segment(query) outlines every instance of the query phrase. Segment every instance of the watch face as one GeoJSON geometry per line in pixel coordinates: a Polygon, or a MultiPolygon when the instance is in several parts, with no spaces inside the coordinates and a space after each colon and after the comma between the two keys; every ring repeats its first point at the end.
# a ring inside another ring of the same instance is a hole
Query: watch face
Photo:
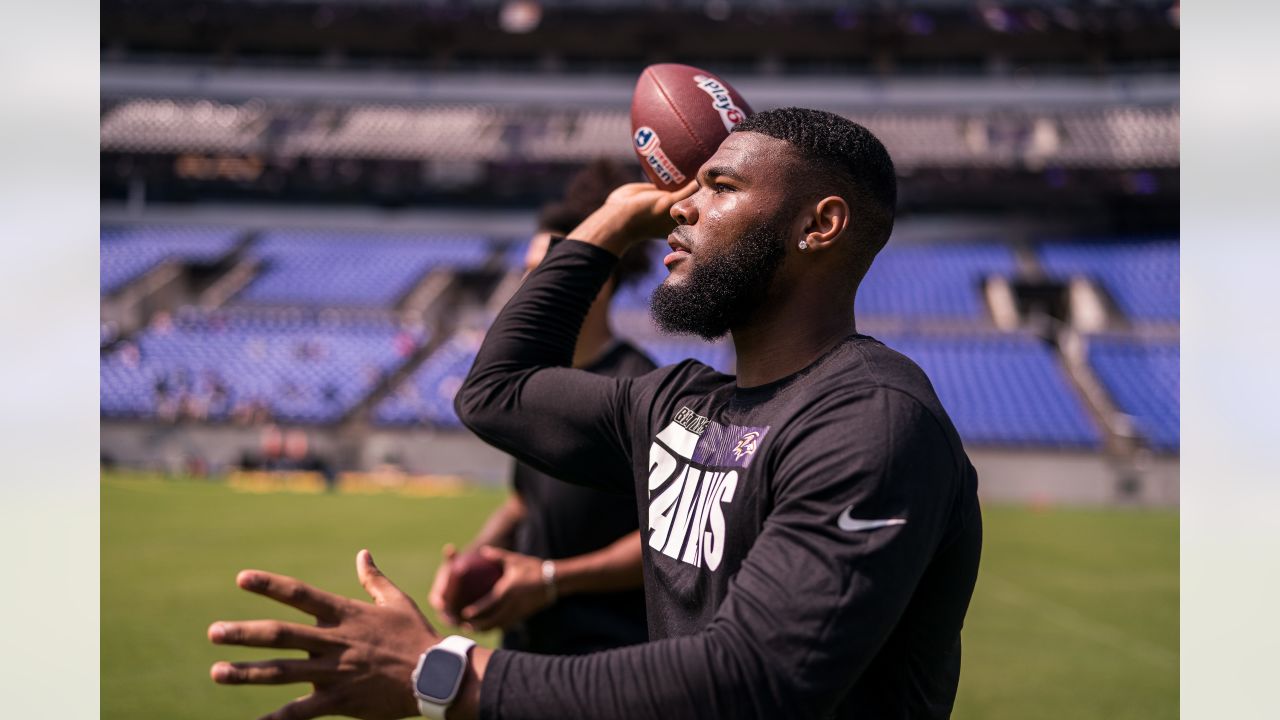
{"type": "Polygon", "coordinates": [[[442,703],[449,701],[460,682],[464,666],[464,658],[450,652],[434,649],[428,652],[417,679],[416,690],[419,695],[427,699],[442,703]]]}

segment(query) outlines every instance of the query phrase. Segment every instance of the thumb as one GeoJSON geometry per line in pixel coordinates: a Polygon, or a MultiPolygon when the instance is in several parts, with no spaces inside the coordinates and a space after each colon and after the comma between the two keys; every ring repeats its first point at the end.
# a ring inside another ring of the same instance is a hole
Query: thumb
{"type": "Polygon", "coordinates": [[[478,549],[479,554],[486,559],[493,560],[500,562],[505,562],[506,558],[513,553],[497,547],[486,545],[478,549]]]}
{"type": "Polygon", "coordinates": [[[370,552],[366,549],[362,549],[357,555],[356,561],[358,578],[361,584],[378,606],[386,605],[407,599],[406,595],[388,578],[375,565],[370,552]]]}
{"type": "Polygon", "coordinates": [[[442,549],[442,556],[447,561],[451,561],[458,555],[455,545],[451,543],[446,543],[442,549]]]}

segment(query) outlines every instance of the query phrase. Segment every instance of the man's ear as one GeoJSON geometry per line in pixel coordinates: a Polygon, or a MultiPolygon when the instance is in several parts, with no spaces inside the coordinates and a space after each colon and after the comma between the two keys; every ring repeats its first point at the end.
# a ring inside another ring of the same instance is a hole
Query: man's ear
{"type": "Polygon", "coordinates": [[[813,208],[805,224],[805,232],[803,239],[809,251],[826,250],[834,245],[848,226],[851,218],[850,205],[840,196],[829,196],[820,200],[813,208]]]}

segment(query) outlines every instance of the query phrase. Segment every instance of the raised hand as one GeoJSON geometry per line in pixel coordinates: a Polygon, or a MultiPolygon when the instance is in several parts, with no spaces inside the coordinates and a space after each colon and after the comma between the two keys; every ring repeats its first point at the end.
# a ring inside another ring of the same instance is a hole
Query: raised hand
{"type": "Polygon", "coordinates": [[[648,239],[666,237],[676,224],[670,213],[673,205],[694,193],[698,189],[697,181],[692,181],[676,191],[664,191],[649,183],[631,183],[620,186],[611,193],[605,203],[570,233],[568,237],[597,245],[621,256],[634,243],[648,239]]]}
{"type": "Polygon", "coordinates": [[[215,662],[210,671],[214,681],[223,684],[266,684],[311,683],[315,690],[265,716],[260,720],[304,720],[329,715],[342,715],[370,720],[388,720],[419,715],[410,680],[420,655],[440,639],[412,599],[392,583],[375,565],[369,551],[361,549],[356,558],[357,574],[362,585],[373,600],[373,604],[332,594],[286,576],[254,570],[243,571],[236,577],[237,586],[291,606],[316,617],[316,626],[271,620],[214,622],[207,631],[210,641],[216,644],[303,650],[309,654],[306,659],[281,659],[253,662],[215,662]]]}

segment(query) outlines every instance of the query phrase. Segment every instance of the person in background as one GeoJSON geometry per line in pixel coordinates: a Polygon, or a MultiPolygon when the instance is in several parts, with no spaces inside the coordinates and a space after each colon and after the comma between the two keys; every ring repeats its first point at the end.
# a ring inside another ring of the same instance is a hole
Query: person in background
{"type": "MultiPolygon", "coordinates": [[[[467,546],[503,563],[503,574],[490,594],[456,616],[442,599],[456,549],[448,544],[429,597],[431,605],[450,622],[481,630],[502,628],[504,648],[551,654],[580,654],[647,641],[637,504],[634,496],[612,494],[566,483],[517,461],[510,493],[467,546]]],[[[616,288],[650,270],[644,246],[627,255],[596,298],[584,322],[574,353],[573,367],[612,377],[636,377],[656,367],[642,351],[612,334],[609,307],[616,288]]],[[[553,244],[596,210],[616,187],[634,180],[633,174],[609,161],[596,161],[577,174],[568,185],[565,200],[545,207],[539,217],[539,231],[531,240],[525,258],[526,274],[536,268],[553,244]]]]}

